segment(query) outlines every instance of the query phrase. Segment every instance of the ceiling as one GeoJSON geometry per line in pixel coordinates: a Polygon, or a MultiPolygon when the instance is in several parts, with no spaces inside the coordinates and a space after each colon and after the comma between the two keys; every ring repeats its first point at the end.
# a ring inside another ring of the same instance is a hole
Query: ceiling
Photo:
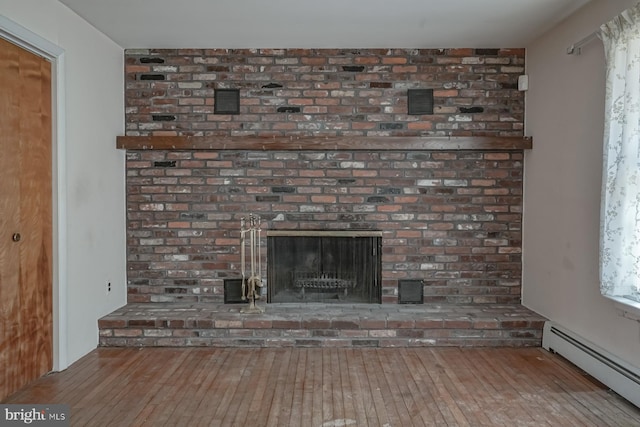
{"type": "Polygon", "coordinates": [[[531,41],[591,0],[182,0],[59,0],[124,48],[385,48],[526,47],[531,41]]]}

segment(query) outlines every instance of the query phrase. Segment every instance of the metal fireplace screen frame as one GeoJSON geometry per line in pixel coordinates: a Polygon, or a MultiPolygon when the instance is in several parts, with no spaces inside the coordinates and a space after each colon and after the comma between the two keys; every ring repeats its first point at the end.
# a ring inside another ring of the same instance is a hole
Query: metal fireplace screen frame
{"type": "Polygon", "coordinates": [[[267,232],[267,294],[269,303],[292,302],[381,303],[381,231],[271,231],[267,232]]]}

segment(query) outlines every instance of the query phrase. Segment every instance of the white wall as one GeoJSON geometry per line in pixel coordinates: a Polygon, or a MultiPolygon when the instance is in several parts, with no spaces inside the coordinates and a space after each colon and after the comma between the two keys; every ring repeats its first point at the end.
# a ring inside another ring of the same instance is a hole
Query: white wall
{"type": "Polygon", "coordinates": [[[61,305],[67,309],[61,318],[66,320],[60,327],[66,330],[66,342],[61,342],[63,359],[58,367],[64,368],[96,347],[98,340],[97,319],[126,303],[124,160],[125,153],[115,149],[116,136],[123,133],[124,126],[123,75],[123,49],[87,23],[56,0],[0,0],[0,14],[65,50],[64,95],[66,106],[64,111],[66,136],[65,147],[66,181],[63,185],[66,198],[59,200],[66,210],[67,244],[66,254],[59,254],[61,260],[67,260],[59,266],[66,274],[66,284],[60,284],[60,289],[66,288],[66,299],[61,305]],[[106,283],[109,279],[113,290],[107,294],[106,283]]]}
{"type": "Polygon", "coordinates": [[[584,48],[581,55],[566,55],[566,48],[597,29],[600,25],[634,4],[638,0],[593,0],[557,27],[527,47],[527,70],[530,85],[526,97],[526,134],[533,136],[533,148],[525,155],[525,180],[523,246],[523,304],[600,346],[640,369],[640,323],[620,317],[611,302],[600,296],[598,278],[598,243],[604,113],[604,55],[602,41],[596,40],[584,48]]]}

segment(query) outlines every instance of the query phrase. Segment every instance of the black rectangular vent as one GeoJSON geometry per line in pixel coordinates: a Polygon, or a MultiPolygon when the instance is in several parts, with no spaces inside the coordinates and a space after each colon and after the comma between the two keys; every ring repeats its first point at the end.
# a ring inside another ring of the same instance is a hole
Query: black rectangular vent
{"type": "Polygon", "coordinates": [[[398,302],[400,304],[423,304],[423,284],[422,280],[399,280],[398,287],[398,295],[399,293],[398,302]]]}
{"type": "Polygon", "coordinates": [[[407,93],[408,97],[408,114],[413,115],[429,115],[433,114],[434,104],[433,89],[409,89],[407,93]]]}
{"type": "Polygon", "coordinates": [[[240,114],[240,93],[239,89],[216,89],[214,93],[214,114],[240,114]]]}
{"type": "Polygon", "coordinates": [[[242,279],[224,279],[224,303],[227,304],[241,303],[247,301],[242,301],[242,279]]]}

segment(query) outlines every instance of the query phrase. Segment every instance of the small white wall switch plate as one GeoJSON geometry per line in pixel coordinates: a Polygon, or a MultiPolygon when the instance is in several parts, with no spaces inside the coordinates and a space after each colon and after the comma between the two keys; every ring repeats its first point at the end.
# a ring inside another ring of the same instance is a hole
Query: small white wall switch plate
{"type": "Polygon", "coordinates": [[[529,82],[528,75],[520,75],[518,78],[518,90],[521,91],[526,91],[528,90],[529,82]]]}

